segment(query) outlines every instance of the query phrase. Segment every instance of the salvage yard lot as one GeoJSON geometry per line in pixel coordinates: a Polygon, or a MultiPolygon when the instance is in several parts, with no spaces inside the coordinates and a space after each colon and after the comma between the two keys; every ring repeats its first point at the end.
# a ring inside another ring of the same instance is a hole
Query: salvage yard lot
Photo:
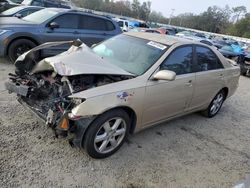
{"type": "Polygon", "coordinates": [[[241,77],[239,88],[234,96],[226,101],[220,113],[212,119],[203,118],[198,112],[143,131],[129,138],[128,142],[115,155],[103,160],[95,160],[88,157],[82,150],[71,148],[66,139],[56,139],[52,130],[48,128],[15,100],[15,96],[4,92],[4,82],[9,72],[13,72],[15,66],[1,59],[0,64],[0,181],[0,187],[92,187],[211,187],[231,187],[243,181],[245,177],[250,171],[250,99],[250,78],[241,77]]]}

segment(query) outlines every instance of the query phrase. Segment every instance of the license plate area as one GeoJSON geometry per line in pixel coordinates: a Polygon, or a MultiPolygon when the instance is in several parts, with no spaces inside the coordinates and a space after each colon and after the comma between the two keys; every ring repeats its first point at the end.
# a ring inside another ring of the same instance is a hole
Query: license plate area
{"type": "Polygon", "coordinates": [[[18,85],[12,82],[6,82],[5,85],[6,89],[11,93],[15,93],[22,96],[26,97],[28,93],[29,87],[24,85],[18,85]]]}

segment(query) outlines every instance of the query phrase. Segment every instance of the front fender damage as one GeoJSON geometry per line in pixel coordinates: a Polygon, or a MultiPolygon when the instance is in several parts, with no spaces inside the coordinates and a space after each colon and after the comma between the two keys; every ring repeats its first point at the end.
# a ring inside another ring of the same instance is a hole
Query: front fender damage
{"type": "MultiPolygon", "coordinates": [[[[91,111],[88,105],[84,107],[87,113],[76,114],[72,116],[74,109],[86,100],[82,97],[77,97],[77,94],[94,88],[105,87],[107,85],[117,82],[128,80],[133,78],[135,76],[101,58],[92,52],[93,51],[80,41],[68,41],[64,42],[60,42],[46,43],[32,49],[19,57],[15,63],[16,69],[15,74],[9,73],[9,81],[5,83],[6,89],[11,93],[15,93],[19,102],[34,113],[45,122],[47,126],[51,127],[54,131],[57,137],[61,136],[69,138],[69,141],[72,146],[82,147],[82,142],[86,131],[98,114],[100,114],[103,109],[97,107],[100,105],[93,100],[88,100],[85,104],[91,103],[92,107],[91,111]],[[37,54],[40,50],[63,44],[72,44],[72,46],[65,52],[53,57],[42,59],[37,54]]],[[[112,102],[114,104],[118,104],[120,100],[112,102]]],[[[102,107],[108,108],[108,102],[102,107]]],[[[117,96],[113,98],[117,100],[117,96]]]]}

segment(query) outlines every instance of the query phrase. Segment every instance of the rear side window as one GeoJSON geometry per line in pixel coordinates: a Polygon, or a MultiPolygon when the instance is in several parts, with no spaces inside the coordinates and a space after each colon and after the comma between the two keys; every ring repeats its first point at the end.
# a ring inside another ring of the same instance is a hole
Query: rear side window
{"type": "Polygon", "coordinates": [[[176,73],[176,75],[179,75],[191,73],[193,72],[193,50],[192,46],[186,46],[178,48],[172,52],[162,64],[160,68],[162,70],[170,70],[176,73]]]}
{"type": "Polygon", "coordinates": [[[42,0],[33,0],[31,4],[33,6],[44,6],[44,4],[42,0]]]}
{"type": "Polygon", "coordinates": [[[218,58],[211,49],[205,47],[197,46],[196,47],[196,56],[198,68],[198,71],[206,71],[218,69],[223,68],[223,67],[219,59],[218,58]]]}
{"type": "Polygon", "coordinates": [[[115,30],[115,28],[114,24],[110,21],[106,21],[108,20],[104,21],[106,22],[107,31],[111,31],[115,30]]]}
{"type": "Polygon", "coordinates": [[[81,16],[80,23],[80,29],[92,30],[103,31],[107,30],[106,27],[106,20],[103,19],[90,16],[81,16]]]}
{"type": "Polygon", "coordinates": [[[73,29],[77,29],[78,27],[78,15],[72,14],[66,14],[62,15],[54,19],[52,22],[56,22],[59,26],[59,28],[73,29]]]}

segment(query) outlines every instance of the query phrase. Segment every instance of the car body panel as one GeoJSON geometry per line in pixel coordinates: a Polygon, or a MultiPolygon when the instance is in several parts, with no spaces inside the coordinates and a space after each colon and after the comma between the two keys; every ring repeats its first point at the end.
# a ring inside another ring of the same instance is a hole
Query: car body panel
{"type": "Polygon", "coordinates": [[[194,89],[193,85],[195,81],[195,73],[190,74],[182,75],[177,76],[175,80],[171,81],[160,81],[148,80],[146,88],[144,101],[148,101],[144,104],[143,119],[142,123],[146,125],[155,122],[172,117],[185,111],[191,101],[193,95],[194,89]]]}

